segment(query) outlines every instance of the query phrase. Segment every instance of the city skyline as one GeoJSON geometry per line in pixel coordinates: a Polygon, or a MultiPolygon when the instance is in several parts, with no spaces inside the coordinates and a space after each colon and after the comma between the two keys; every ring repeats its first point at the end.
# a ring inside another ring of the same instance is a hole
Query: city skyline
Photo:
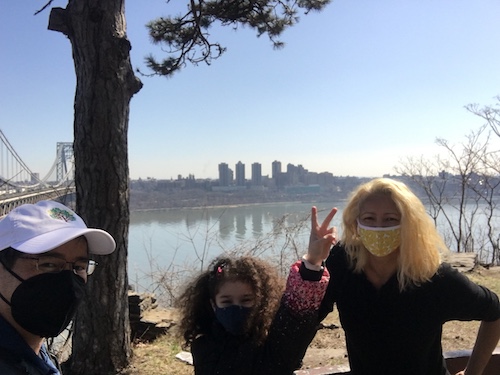
{"type": "MultiPolygon", "coordinates": [[[[240,160],[234,164],[234,168],[230,168],[230,164],[225,162],[220,162],[218,165],[218,175],[214,178],[199,178],[193,173],[184,174],[178,173],[177,179],[193,178],[196,179],[208,179],[224,181],[232,181],[239,185],[238,181],[252,181],[256,184],[260,184],[261,180],[254,181],[254,174],[256,176],[271,178],[275,178],[275,173],[287,173],[289,167],[303,169],[306,173],[319,174],[330,174],[342,177],[341,175],[336,175],[331,171],[320,171],[322,172],[311,171],[307,168],[306,168],[301,164],[296,165],[288,162],[285,166],[281,161],[275,160],[269,164],[271,165],[271,174],[262,174],[262,163],[256,162],[251,162],[251,164],[244,163],[240,160]],[[250,174],[246,173],[247,169],[247,165],[250,170],[250,174]],[[279,164],[279,169],[274,168],[279,164]],[[283,170],[284,165],[287,169],[283,170]]],[[[351,176],[354,177],[364,177],[362,176],[351,176]]],[[[149,176],[145,178],[154,178],[149,176]]]]}

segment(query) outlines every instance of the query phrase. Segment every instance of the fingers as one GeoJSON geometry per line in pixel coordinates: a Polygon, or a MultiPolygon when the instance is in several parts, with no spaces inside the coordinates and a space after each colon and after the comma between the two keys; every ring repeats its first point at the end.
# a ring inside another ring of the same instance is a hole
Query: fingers
{"type": "Polygon", "coordinates": [[[337,238],[337,229],[336,227],[333,227],[329,228],[325,235],[322,237],[331,241],[330,242],[333,244],[336,242],[337,238]]]}
{"type": "Polygon", "coordinates": [[[318,223],[317,212],[317,207],[314,205],[311,209],[311,233],[309,241],[309,245],[307,255],[308,261],[314,264],[321,264],[322,261],[328,257],[331,246],[335,244],[337,240],[337,232],[335,227],[330,227],[330,223],[337,212],[337,208],[332,208],[331,210],[321,224],[321,227],[318,223]]]}
{"type": "MultiPolygon", "coordinates": [[[[321,227],[319,228],[323,231],[327,230],[329,226],[331,221],[337,212],[339,210],[335,207],[331,209],[331,210],[322,223],[321,227]]],[[[318,228],[317,208],[316,206],[312,206],[311,211],[311,224],[312,228],[318,228]]]]}
{"type": "Polygon", "coordinates": [[[312,206],[311,211],[311,227],[313,230],[318,227],[317,214],[317,210],[316,206],[312,206]]]}
{"type": "Polygon", "coordinates": [[[311,209],[311,231],[309,241],[309,246],[310,248],[318,246],[321,247],[325,246],[328,248],[336,243],[337,239],[337,230],[335,226],[329,227],[330,223],[337,212],[337,208],[332,208],[320,226],[319,226],[318,222],[317,213],[317,207],[313,206],[311,209]]]}
{"type": "MultiPolygon", "coordinates": [[[[325,231],[327,230],[329,226],[331,221],[337,212],[338,210],[335,206],[326,217],[323,222],[321,228],[321,229],[325,231]]],[[[317,217],[316,220],[317,222],[317,217]]]]}
{"type": "Polygon", "coordinates": [[[309,247],[308,254],[311,263],[317,265],[322,263],[329,255],[332,244],[335,244],[336,238],[331,234],[329,234],[324,236],[316,241],[309,247]]]}

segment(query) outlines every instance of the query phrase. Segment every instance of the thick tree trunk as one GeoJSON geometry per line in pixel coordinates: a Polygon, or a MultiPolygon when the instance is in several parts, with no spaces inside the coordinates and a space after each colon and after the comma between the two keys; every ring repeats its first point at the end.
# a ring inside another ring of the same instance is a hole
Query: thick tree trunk
{"type": "Polygon", "coordinates": [[[77,195],[77,211],[90,227],[98,227],[107,230],[117,241],[117,250],[111,255],[96,258],[99,264],[94,274],[89,277],[87,295],[74,322],[73,351],[69,364],[71,374],[112,374],[128,365],[131,351],[128,315],[128,298],[127,251],[129,216],[129,180],[127,138],[130,98],[142,88],[140,80],[135,77],[130,62],[130,44],[126,37],[126,28],[124,10],[124,0],[69,0],[67,9],[55,8],[51,11],[49,29],[62,32],[69,37],[72,47],[77,82],[75,99],[74,138],[75,180],[77,195]]]}

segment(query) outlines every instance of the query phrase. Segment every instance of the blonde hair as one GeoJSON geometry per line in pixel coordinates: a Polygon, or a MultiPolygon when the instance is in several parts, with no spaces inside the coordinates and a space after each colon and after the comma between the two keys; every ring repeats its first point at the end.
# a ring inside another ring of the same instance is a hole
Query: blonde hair
{"type": "Polygon", "coordinates": [[[395,204],[401,216],[401,242],[398,259],[398,269],[397,274],[400,291],[411,285],[418,285],[429,280],[436,272],[441,262],[441,256],[448,253],[448,249],[421,201],[404,183],[388,178],[378,178],[360,185],[351,195],[347,205],[343,211],[342,226],[343,230],[342,239],[355,272],[361,272],[366,265],[368,258],[368,252],[362,243],[357,233],[357,222],[360,212],[360,208],[367,199],[375,195],[388,195],[395,204]]]}

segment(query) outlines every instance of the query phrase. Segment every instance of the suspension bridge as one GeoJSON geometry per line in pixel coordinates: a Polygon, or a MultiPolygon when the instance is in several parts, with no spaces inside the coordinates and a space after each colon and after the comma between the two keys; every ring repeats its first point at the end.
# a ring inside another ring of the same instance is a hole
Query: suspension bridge
{"type": "Polygon", "coordinates": [[[22,159],[15,150],[1,130],[0,131],[0,217],[4,216],[10,211],[21,204],[30,203],[36,203],[37,201],[49,199],[64,202],[68,200],[67,197],[72,196],[75,190],[74,183],[74,168],[73,143],[69,142],[57,142],[55,159],[53,164],[45,176],[41,178],[39,173],[34,173],[22,159]]]}

